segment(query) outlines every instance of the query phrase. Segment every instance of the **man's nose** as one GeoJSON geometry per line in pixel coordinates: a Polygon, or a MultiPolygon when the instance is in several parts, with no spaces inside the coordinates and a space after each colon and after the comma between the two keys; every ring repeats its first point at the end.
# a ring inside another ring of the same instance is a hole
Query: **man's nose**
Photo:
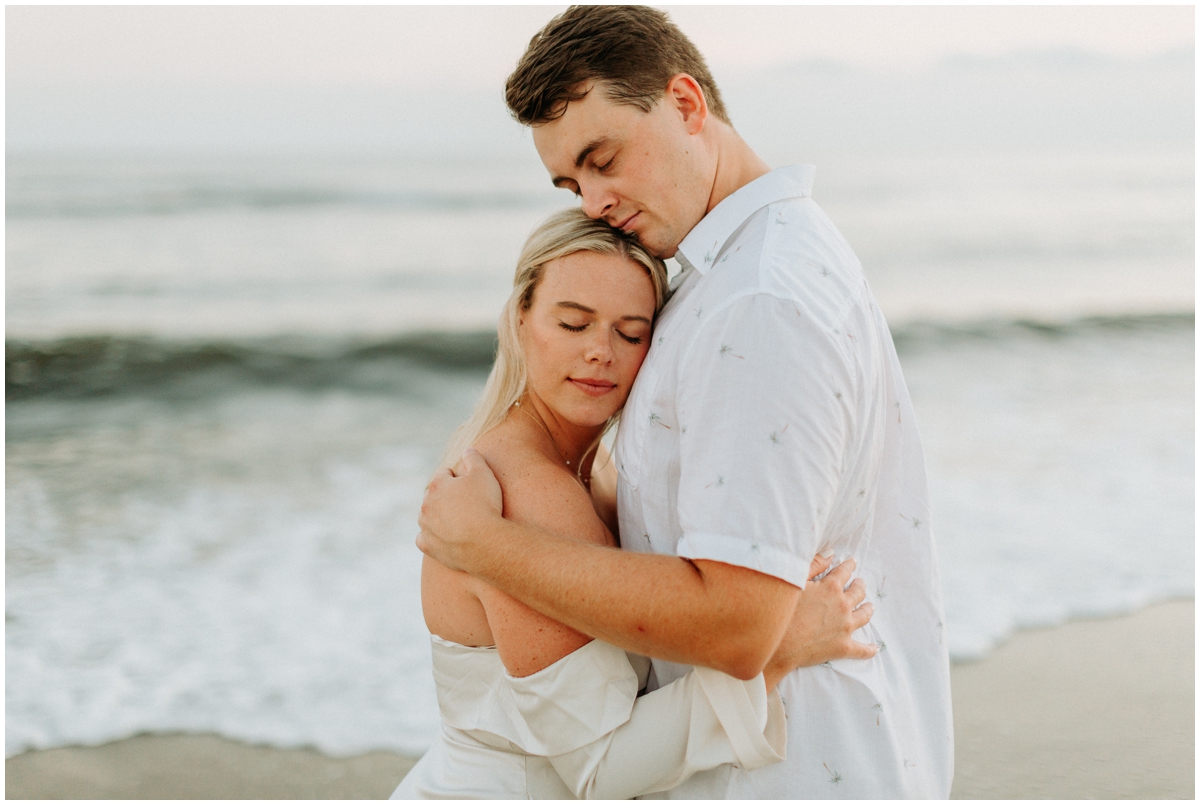
{"type": "Polygon", "coordinates": [[[581,207],[587,216],[594,219],[602,219],[615,209],[617,202],[615,194],[601,188],[585,185],[580,187],[581,207]]]}

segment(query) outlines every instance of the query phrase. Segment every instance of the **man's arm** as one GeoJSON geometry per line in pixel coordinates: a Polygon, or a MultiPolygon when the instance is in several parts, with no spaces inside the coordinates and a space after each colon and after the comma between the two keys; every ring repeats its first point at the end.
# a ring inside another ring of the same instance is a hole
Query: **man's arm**
{"type": "Polygon", "coordinates": [[[479,577],[536,610],[579,631],[631,651],[676,662],[710,667],[746,680],[762,672],[778,646],[799,604],[812,612],[813,635],[803,643],[810,648],[809,665],[836,658],[873,656],[874,648],[851,640],[850,634],[869,620],[869,610],[855,611],[855,604],[862,599],[861,580],[844,590],[836,579],[810,583],[804,590],[772,576],[725,563],[628,552],[587,543],[507,521],[500,516],[500,489],[482,456],[468,450],[459,476],[440,471],[431,483],[422,506],[418,547],[444,564],[479,577]]]}

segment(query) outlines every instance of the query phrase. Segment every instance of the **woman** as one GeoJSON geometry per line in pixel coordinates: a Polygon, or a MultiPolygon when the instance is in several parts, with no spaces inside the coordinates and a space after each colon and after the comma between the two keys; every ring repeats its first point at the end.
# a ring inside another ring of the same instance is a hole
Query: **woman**
{"type": "MultiPolygon", "coordinates": [[[[782,759],[784,751],[783,709],[773,686],[792,668],[780,652],[761,676],[747,682],[702,668],[641,698],[649,662],[557,623],[482,582],[425,557],[422,578],[423,609],[432,640],[434,674],[444,728],[437,741],[393,794],[393,798],[624,798],[669,789],[696,772],[732,762],[753,769],[782,759]]],[[[476,411],[453,437],[442,466],[452,464],[467,446],[481,452],[501,482],[505,517],[604,545],[617,545],[614,500],[615,473],[610,460],[594,471],[602,434],[617,418],[648,349],[653,321],[668,292],[664,265],[632,239],[575,209],[553,215],[531,235],[520,256],[512,294],[501,315],[498,356],[476,411]]],[[[813,576],[826,569],[826,560],[816,561],[813,576]]]]}

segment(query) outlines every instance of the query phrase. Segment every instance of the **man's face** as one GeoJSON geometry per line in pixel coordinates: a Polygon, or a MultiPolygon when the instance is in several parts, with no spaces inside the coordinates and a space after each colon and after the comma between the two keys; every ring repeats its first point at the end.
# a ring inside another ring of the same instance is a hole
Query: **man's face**
{"type": "Polygon", "coordinates": [[[587,215],[634,234],[653,253],[663,258],[673,256],[681,240],[705,215],[716,167],[708,165],[700,138],[690,132],[682,112],[667,95],[647,114],[630,105],[614,103],[595,85],[582,100],[570,103],[561,118],[533,128],[534,144],[555,185],[571,190],[581,197],[581,207],[587,215]]]}

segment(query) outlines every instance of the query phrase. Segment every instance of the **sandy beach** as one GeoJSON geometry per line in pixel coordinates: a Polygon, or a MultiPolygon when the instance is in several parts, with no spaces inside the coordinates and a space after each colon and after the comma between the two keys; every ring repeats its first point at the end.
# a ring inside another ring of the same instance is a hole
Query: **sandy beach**
{"type": "MultiPolygon", "coordinates": [[[[1158,604],[1131,616],[1069,623],[1061,627],[1022,632],[982,661],[952,668],[956,735],[956,772],[952,798],[1195,798],[1194,600],[1158,604]]],[[[12,799],[77,798],[209,798],[213,799],[340,798],[385,798],[415,761],[387,751],[336,760],[306,749],[284,750],[250,745],[211,735],[144,735],[95,747],[74,747],[28,752],[6,760],[6,797],[12,799]]]]}

